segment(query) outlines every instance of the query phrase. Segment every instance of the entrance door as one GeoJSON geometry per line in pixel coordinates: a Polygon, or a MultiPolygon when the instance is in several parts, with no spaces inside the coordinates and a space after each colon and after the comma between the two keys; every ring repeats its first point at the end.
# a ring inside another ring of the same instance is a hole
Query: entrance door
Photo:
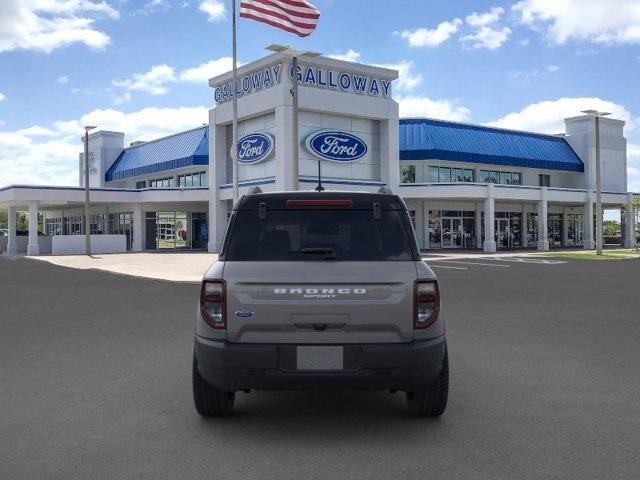
{"type": "Polygon", "coordinates": [[[463,234],[462,227],[462,218],[442,218],[442,248],[460,248],[462,245],[463,234]]]}
{"type": "Polygon", "coordinates": [[[495,239],[497,248],[509,248],[513,247],[513,236],[510,227],[510,220],[507,218],[499,218],[495,220],[495,239]]]}

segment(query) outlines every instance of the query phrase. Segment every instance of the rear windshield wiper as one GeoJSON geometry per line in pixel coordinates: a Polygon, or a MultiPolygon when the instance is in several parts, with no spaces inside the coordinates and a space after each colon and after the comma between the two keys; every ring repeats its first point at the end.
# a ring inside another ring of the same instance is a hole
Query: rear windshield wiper
{"type": "Polygon", "coordinates": [[[307,248],[303,248],[299,250],[295,250],[288,252],[291,253],[316,254],[325,254],[325,258],[331,260],[336,260],[336,252],[335,248],[323,247],[309,247],[307,248]]]}

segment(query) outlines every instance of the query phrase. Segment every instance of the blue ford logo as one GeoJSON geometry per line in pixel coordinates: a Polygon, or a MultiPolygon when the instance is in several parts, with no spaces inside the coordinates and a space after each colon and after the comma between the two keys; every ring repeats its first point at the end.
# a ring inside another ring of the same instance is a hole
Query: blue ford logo
{"type": "Polygon", "coordinates": [[[348,133],[337,131],[322,131],[310,135],[306,140],[307,149],[314,155],[322,159],[337,162],[352,162],[361,158],[367,153],[367,146],[365,142],[354,135],[348,133]]]}
{"type": "Polygon", "coordinates": [[[253,164],[265,160],[270,157],[274,149],[274,141],[270,134],[255,133],[241,137],[238,141],[238,161],[247,164],[253,164]]]}
{"type": "Polygon", "coordinates": [[[254,312],[250,311],[236,311],[235,314],[236,317],[241,318],[250,318],[254,316],[254,312]]]}

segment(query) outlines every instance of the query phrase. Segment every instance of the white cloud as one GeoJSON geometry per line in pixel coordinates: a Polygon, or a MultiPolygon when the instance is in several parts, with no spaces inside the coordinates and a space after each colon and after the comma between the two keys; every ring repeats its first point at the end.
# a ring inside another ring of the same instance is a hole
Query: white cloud
{"type": "Polygon", "coordinates": [[[0,102],[6,99],[6,97],[1,91],[0,94],[0,102]]]}
{"type": "Polygon", "coordinates": [[[395,81],[394,85],[394,89],[399,92],[409,92],[422,83],[422,75],[414,72],[413,70],[414,66],[414,61],[404,60],[394,64],[376,64],[375,66],[389,69],[398,70],[399,74],[398,80],[395,81]]]}
{"type": "Polygon", "coordinates": [[[209,21],[213,22],[220,21],[226,19],[226,11],[225,4],[220,0],[205,0],[200,3],[199,8],[202,12],[206,13],[209,21]]]}
{"type": "Polygon", "coordinates": [[[35,50],[49,53],[55,49],[75,43],[82,43],[94,49],[104,49],[110,42],[109,36],[103,32],[94,28],[95,19],[101,17],[119,18],[119,12],[105,1],[77,0],[2,0],[0,7],[0,52],[10,51],[22,49],[27,50],[35,50]]]}
{"type": "Polygon", "coordinates": [[[507,27],[498,30],[487,26],[483,26],[474,34],[467,35],[460,38],[460,41],[464,43],[471,43],[471,48],[478,49],[482,49],[495,50],[501,47],[507,40],[511,33],[511,29],[507,27]]]}
{"type": "Polygon", "coordinates": [[[350,49],[345,53],[337,53],[329,54],[328,56],[335,59],[350,62],[359,62],[361,59],[361,54],[358,52],[350,49]]]}
{"type": "Polygon", "coordinates": [[[530,45],[530,40],[529,38],[525,38],[521,40],[519,42],[521,46],[525,46],[525,47],[530,45]]]}
{"type": "Polygon", "coordinates": [[[499,21],[505,10],[501,7],[492,7],[488,12],[480,13],[473,12],[473,13],[466,17],[466,23],[472,26],[476,27],[480,27],[487,26],[496,22],[499,21]]]}
{"type": "Polygon", "coordinates": [[[185,82],[202,83],[206,85],[209,79],[229,71],[233,68],[232,57],[221,57],[204,63],[203,63],[196,67],[182,70],[179,75],[179,80],[185,82]]]}
{"type": "Polygon", "coordinates": [[[69,81],[69,77],[65,75],[66,76],[61,76],[57,78],[57,82],[61,84],[67,84],[69,81]]]}
{"type": "Polygon", "coordinates": [[[589,109],[612,112],[612,118],[620,119],[627,122],[626,131],[632,131],[635,127],[635,123],[631,114],[625,107],[616,103],[598,98],[566,98],[544,101],[532,104],[517,112],[510,113],[496,120],[489,122],[488,125],[504,128],[554,134],[565,132],[564,119],[581,115],[581,111],[589,109]]]}
{"type": "Polygon", "coordinates": [[[132,96],[129,91],[125,91],[122,95],[113,97],[113,101],[115,105],[122,105],[122,104],[130,102],[132,98],[132,96]]]}
{"type": "Polygon", "coordinates": [[[424,96],[407,96],[398,98],[400,114],[400,118],[424,117],[435,118],[445,120],[465,122],[470,120],[471,111],[467,108],[449,100],[442,99],[438,100],[434,100],[424,96]]]}
{"type": "Polygon", "coordinates": [[[148,72],[142,73],[135,73],[132,78],[124,80],[115,80],[111,83],[117,87],[124,88],[128,90],[137,90],[144,91],[153,95],[162,95],[168,93],[168,88],[165,84],[177,81],[174,68],[164,64],[153,66],[148,72]]]}
{"type": "Polygon", "coordinates": [[[551,43],[558,44],[565,44],[568,40],[582,41],[601,44],[627,43],[632,44],[640,43],[640,3],[636,0],[522,0],[512,7],[514,12],[519,15],[521,23],[542,32],[551,43]]]}
{"type": "Polygon", "coordinates": [[[411,47],[436,47],[447,41],[450,37],[456,33],[462,24],[462,20],[456,18],[450,22],[446,21],[442,22],[434,29],[421,28],[413,30],[406,30],[398,32],[394,33],[407,41],[411,47]]]}
{"type": "Polygon", "coordinates": [[[136,140],[149,140],[198,126],[208,121],[208,107],[203,107],[147,108],[135,112],[127,113],[113,109],[95,110],[75,120],[58,121],[49,126],[34,126],[14,131],[0,131],[0,169],[2,173],[0,186],[11,184],[77,185],[78,179],[77,163],[78,155],[82,148],[82,125],[93,123],[103,130],[125,131],[127,143],[136,140]]]}
{"type": "Polygon", "coordinates": [[[551,74],[555,73],[560,70],[560,67],[555,65],[547,65],[542,71],[538,69],[526,70],[521,70],[515,71],[508,73],[509,80],[527,82],[538,76],[539,74],[547,72],[547,73],[551,74]]]}

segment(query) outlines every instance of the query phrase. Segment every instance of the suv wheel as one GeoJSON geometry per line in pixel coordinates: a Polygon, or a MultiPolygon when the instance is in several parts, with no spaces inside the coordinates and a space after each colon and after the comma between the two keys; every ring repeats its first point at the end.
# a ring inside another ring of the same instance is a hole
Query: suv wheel
{"type": "Polygon", "coordinates": [[[429,417],[434,417],[442,415],[446,408],[448,395],[449,381],[448,354],[446,348],[443,363],[443,367],[437,379],[428,387],[422,391],[410,392],[406,392],[407,404],[409,411],[416,416],[429,417]]]}
{"type": "Polygon", "coordinates": [[[200,374],[197,367],[197,362],[194,354],[193,363],[192,376],[194,403],[198,414],[205,417],[215,417],[226,416],[232,414],[235,396],[235,392],[226,392],[219,390],[208,384],[200,374]]]}

